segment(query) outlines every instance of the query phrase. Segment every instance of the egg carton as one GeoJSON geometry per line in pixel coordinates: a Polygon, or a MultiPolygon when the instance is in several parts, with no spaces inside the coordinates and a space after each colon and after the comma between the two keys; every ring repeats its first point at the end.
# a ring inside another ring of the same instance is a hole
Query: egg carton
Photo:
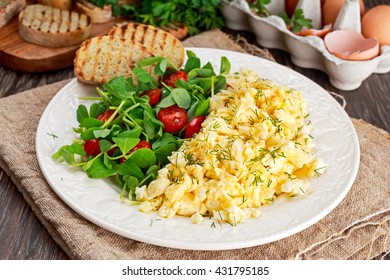
{"type": "MultiPolygon", "coordinates": [[[[353,61],[341,59],[331,54],[327,49],[322,38],[315,36],[309,36],[305,37],[297,35],[290,31],[286,26],[285,22],[276,14],[285,11],[285,0],[272,0],[267,8],[273,15],[266,17],[261,17],[254,14],[245,0],[222,0],[222,13],[225,18],[226,26],[233,30],[242,30],[251,32],[255,34],[257,43],[263,47],[279,49],[289,52],[293,63],[304,68],[314,68],[325,72],[329,77],[330,83],[337,88],[345,91],[357,89],[367,77],[374,73],[388,73],[390,70],[390,46],[381,46],[380,55],[370,60],[362,61],[353,61]]],[[[352,29],[360,33],[361,29],[359,0],[347,0],[340,11],[332,30],[340,29],[352,29]]],[[[321,0],[299,0],[296,8],[304,9],[305,17],[312,19],[313,28],[321,29],[321,0]]]]}

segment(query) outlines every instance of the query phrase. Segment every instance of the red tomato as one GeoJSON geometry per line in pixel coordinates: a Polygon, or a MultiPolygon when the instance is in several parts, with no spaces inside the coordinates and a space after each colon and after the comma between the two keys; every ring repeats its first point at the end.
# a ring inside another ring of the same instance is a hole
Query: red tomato
{"type": "Polygon", "coordinates": [[[146,148],[151,149],[151,144],[148,142],[144,140],[140,140],[140,141],[135,147],[130,150],[130,153],[142,148],[146,148]]]}
{"type": "Polygon", "coordinates": [[[188,79],[188,77],[185,71],[181,70],[178,71],[170,75],[164,79],[164,83],[167,85],[172,87],[175,88],[175,82],[180,79],[181,80],[187,81],[188,79]]]}
{"type": "Polygon", "coordinates": [[[153,106],[160,101],[162,90],[158,88],[156,89],[151,89],[144,91],[141,95],[141,96],[146,95],[150,98],[149,103],[152,107],[153,106]]]}
{"type": "MultiPolygon", "coordinates": [[[[99,143],[100,140],[98,139],[89,139],[91,140],[87,140],[84,144],[84,149],[88,157],[89,156],[97,156],[101,151],[99,143]]],[[[108,149],[107,154],[111,157],[114,153],[116,149],[117,148],[113,148],[109,150],[108,149]]]]}
{"type": "Polygon", "coordinates": [[[110,110],[112,109],[108,110],[100,114],[96,117],[97,119],[103,122],[105,122],[112,116],[115,111],[116,110],[110,110]]]}
{"type": "Polygon", "coordinates": [[[107,153],[110,157],[113,156],[113,155],[116,150],[116,148],[113,148],[109,150],[108,149],[107,153]]]}
{"type": "Polygon", "coordinates": [[[99,140],[97,139],[89,139],[91,140],[87,140],[84,144],[84,151],[86,152],[87,156],[96,156],[101,152],[99,144],[99,140]]]}
{"type": "MultiPolygon", "coordinates": [[[[137,150],[142,148],[146,148],[151,149],[151,144],[148,142],[143,140],[139,140],[141,141],[133,148],[132,148],[128,154],[129,154],[137,150]]],[[[120,163],[122,163],[126,161],[126,158],[124,157],[120,159],[120,163]]]]}
{"type": "Polygon", "coordinates": [[[161,109],[158,114],[157,116],[160,121],[164,124],[164,128],[163,129],[165,132],[174,133],[178,132],[186,126],[188,122],[187,115],[186,111],[182,108],[181,108],[176,104],[169,107],[161,109]]]}
{"type": "Polygon", "coordinates": [[[185,138],[190,138],[195,134],[199,133],[201,129],[201,125],[206,118],[205,116],[197,116],[192,119],[188,125],[185,131],[185,138]]]}

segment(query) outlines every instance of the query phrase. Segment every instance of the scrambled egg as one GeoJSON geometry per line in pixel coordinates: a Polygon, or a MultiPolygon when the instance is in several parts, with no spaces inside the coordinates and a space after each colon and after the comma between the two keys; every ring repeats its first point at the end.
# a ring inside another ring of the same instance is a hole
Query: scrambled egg
{"type": "Polygon", "coordinates": [[[313,150],[314,146],[310,133],[312,126],[308,118],[305,101],[299,92],[293,89],[276,85],[267,80],[263,80],[255,73],[248,69],[227,77],[228,88],[212,97],[209,115],[203,123],[201,132],[192,139],[184,143],[179,150],[170,156],[170,163],[158,172],[158,178],[147,186],[142,186],[136,190],[136,199],[141,202],[138,209],[145,212],[158,211],[160,216],[168,218],[176,215],[189,216],[193,223],[201,223],[204,217],[213,216],[217,222],[225,222],[235,225],[260,214],[259,206],[273,202],[276,197],[284,193],[291,197],[305,195],[308,190],[308,178],[321,175],[325,168],[323,162],[315,157],[313,150]]]}

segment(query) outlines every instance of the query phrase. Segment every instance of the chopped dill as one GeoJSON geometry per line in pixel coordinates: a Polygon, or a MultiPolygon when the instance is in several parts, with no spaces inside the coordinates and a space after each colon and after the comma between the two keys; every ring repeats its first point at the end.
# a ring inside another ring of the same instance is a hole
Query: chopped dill
{"type": "Polygon", "coordinates": [[[315,169],[314,170],[315,173],[318,177],[322,175],[323,174],[319,171],[325,168],[327,167],[325,166],[323,166],[323,167],[315,169]]]}
{"type": "Polygon", "coordinates": [[[50,136],[54,139],[59,138],[58,136],[52,133],[45,133],[50,136]]]}

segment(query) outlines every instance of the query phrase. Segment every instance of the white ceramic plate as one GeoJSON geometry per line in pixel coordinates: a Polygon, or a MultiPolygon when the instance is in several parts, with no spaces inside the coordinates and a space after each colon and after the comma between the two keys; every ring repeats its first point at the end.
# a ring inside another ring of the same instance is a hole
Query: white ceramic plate
{"type": "Polygon", "coordinates": [[[253,218],[235,227],[225,224],[212,227],[212,220],[205,219],[200,225],[192,224],[188,218],[176,217],[169,219],[161,219],[156,213],[148,214],[139,212],[136,207],[122,203],[119,199],[119,191],[110,180],[89,179],[84,172],[78,169],[54,162],[51,157],[62,145],[71,143],[76,136],[72,129],[78,126],[75,112],[80,103],[88,105],[92,102],[78,100],[82,96],[98,96],[94,87],[83,84],[74,79],[61,89],[48,105],[43,114],[38,126],[36,140],[36,151],[41,169],[47,181],[62,200],[78,213],[95,224],[120,235],[136,240],[157,245],[176,248],[206,250],[217,250],[241,248],[264,244],[284,238],[307,228],[321,219],[336,207],[349,191],[357,174],[359,162],[359,145],[357,136],[349,117],[334,99],[322,88],[307,78],[281,65],[253,56],[224,50],[191,48],[204,63],[210,61],[218,72],[220,57],[225,56],[230,60],[233,72],[243,67],[252,69],[265,78],[269,78],[279,84],[287,85],[301,91],[308,104],[308,109],[314,128],[312,134],[315,139],[318,157],[322,158],[328,166],[326,173],[321,177],[312,179],[311,185],[314,191],[308,197],[293,199],[287,202],[277,199],[272,205],[263,207],[261,217],[253,218]]]}

